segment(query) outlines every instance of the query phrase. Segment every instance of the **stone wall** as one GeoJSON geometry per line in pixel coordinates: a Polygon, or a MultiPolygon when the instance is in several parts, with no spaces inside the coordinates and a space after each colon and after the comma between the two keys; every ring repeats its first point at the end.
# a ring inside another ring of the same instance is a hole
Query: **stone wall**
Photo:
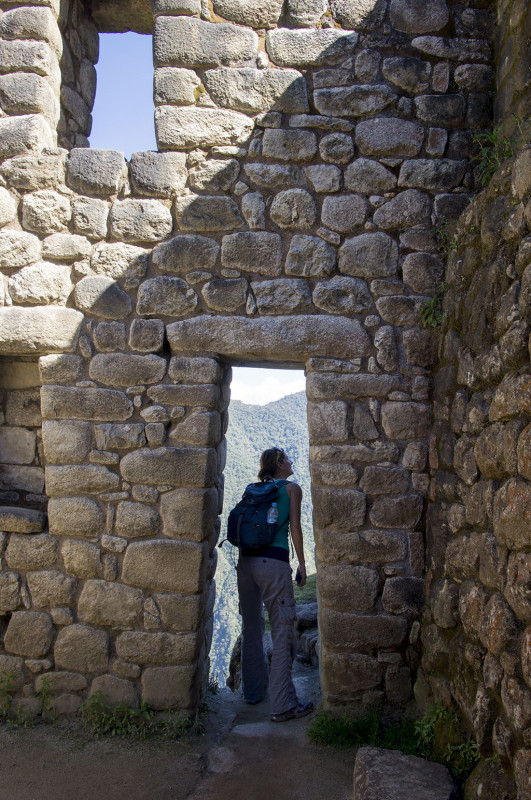
{"type": "Polygon", "coordinates": [[[498,0],[497,15],[496,61],[496,98],[494,110],[496,124],[503,124],[503,134],[514,135],[522,123],[529,120],[531,113],[531,47],[531,8],[525,0],[498,0]]]}
{"type": "MultiPolygon", "coordinates": [[[[436,357],[436,338],[421,325],[421,310],[440,284],[444,266],[434,232],[466,207],[475,184],[469,161],[472,132],[490,123],[492,15],[483,2],[307,0],[215,0],[211,7],[196,0],[154,0],[155,115],[159,152],[136,153],[128,164],[119,152],[55,148],[49,110],[2,104],[0,265],[4,274],[0,323],[0,352],[13,358],[39,357],[48,519],[31,506],[2,507],[4,585],[1,669],[14,671],[28,707],[42,672],[50,676],[60,711],[74,710],[88,691],[102,690],[133,703],[141,696],[155,707],[195,708],[204,680],[211,633],[211,610],[231,363],[305,365],[319,582],[322,684],[325,703],[406,706],[419,659],[419,617],[424,601],[423,505],[429,482],[425,464],[430,423],[430,369],[436,357]]],[[[45,82],[63,66],[61,144],[85,144],[93,85],[94,29],[78,3],[34,2],[0,4],[0,44],[5,73],[35,76],[38,64],[50,62],[45,82]]],[[[7,416],[4,437],[32,438],[31,425],[12,423],[7,416]]]]}

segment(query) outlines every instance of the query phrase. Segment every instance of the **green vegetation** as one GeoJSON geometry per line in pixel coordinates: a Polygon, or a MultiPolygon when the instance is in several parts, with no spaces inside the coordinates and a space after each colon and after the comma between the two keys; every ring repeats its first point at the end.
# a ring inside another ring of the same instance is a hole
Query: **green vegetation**
{"type": "Polygon", "coordinates": [[[314,574],[307,577],[307,580],[305,586],[301,588],[295,586],[294,591],[296,604],[301,605],[317,601],[317,575],[314,574]]]}
{"type": "Polygon", "coordinates": [[[0,720],[5,721],[9,714],[13,697],[15,690],[15,681],[13,672],[8,672],[0,677],[0,720]]]}
{"type": "Polygon", "coordinates": [[[450,221],[445,218],[440,220],[438,226],[435,230],[439,252],[444,255],[448,255],[452,251],[456,251],[458,248],[457,238],[453,234],[450,221]]]}
{"type": "Polygon", "coordinates": [[[156,738],[161,739],[178,739],[188,734],[196,735],[202,733],[204,729],[201,710],[194,718],[183,717],[179,714],[170,712],[164,715],[157,714],[155,710],[142,701],[140,708],[132,708],[123,702],[113,707],[105,702],[105,696],[100,692],[95,692],[81,707],[81,714],[94,736],[124,736],[140,739],[156,738]]]}
{"type": "Polygon", "coordinates": [[[502,137],[501,132],[502,127],[501,125],[490,131],[486,131],[475,134],[473,138],[474,143],[478,149],[478,153],[471,159],[478,164],[478,176],[482,186],[487,186],[494,174],[501,165],[504,160],[514,155],[514,146],[515,142],[513,138],[502,137]]]}
{"type": "Polygon", "coordinates": [[[442,324],[444,313],[442,307],[443,295],[444,297],[445,284],[442,283],[437,293],[429,300],[424,304],[421,310],[421,318],[424,327],[428,327],[435,328],[442,324]]]}
{"type": "Polygon", "coordinates": [[[55,721],[56,715],[54,707],[51,701],[51,698],[53,693],[50,687],[48,679],[44,675],[39,688],[36,693],[36,695],[41,701],[42,705],[41,716],[44,721],[49,722],[55,721]]]}
{"type": "Polygon", "coordinates": [[[468,736],[457,714],[439,704],[428,709],[418,722],[406,717],[399,724],[384,724],[379,710],[371,711],[359,718],[345,716],[337,718],[324,711],[318,712],[307,732],[309,737],[314,743],[338,747],[357,747],[366,745],[401,751],[407,754],[429,759],[445,765],[459,782],[463,782],[479,761],[480,755],[476,742],[468,736]]]}

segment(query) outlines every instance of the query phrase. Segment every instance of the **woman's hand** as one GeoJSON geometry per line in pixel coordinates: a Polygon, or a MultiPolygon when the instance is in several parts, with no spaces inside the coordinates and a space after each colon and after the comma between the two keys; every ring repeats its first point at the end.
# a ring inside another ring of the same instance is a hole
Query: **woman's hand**
{"type": "Polygon", "coordinates": [[[306,570],[304,565],[299,564],[296,573],[296,580],[297,584],[301,589],[306,583],[306,570]]]}

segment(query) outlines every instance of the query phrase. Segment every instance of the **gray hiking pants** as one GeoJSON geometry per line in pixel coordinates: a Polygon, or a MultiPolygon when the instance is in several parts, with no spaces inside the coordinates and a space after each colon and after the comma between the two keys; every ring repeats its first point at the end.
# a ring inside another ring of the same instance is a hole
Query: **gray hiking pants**
{"type": "Polygon", "coordinates": [[[263,635],[265,627],[263,603],[267,609],[271,626],[273,648],[269,681],[271,714],[278,714],[294,707],[298,703],[291,673],[295,650],[295,604],[290,565],[280,560],[255,556],[241,556],[237,568],[238,588],[242,621],[242,678],[244,697],[247,702],[255,703],[263,699],[268,685],[268,666],[263,647],[263,635]]]}

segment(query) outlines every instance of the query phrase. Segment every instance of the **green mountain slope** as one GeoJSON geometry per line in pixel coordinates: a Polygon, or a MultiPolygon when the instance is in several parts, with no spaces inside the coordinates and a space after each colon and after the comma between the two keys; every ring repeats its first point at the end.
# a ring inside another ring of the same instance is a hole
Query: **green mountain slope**
{"type": "MultiPolygon", "coordinates": [[[[230,420],[227,432],[227,463],[224,471],[225,481],[224,505],[221,536],[226,536],[226,521],[229,511],[240,499],[246,485],[257,480],[260,454],[271,446],[282,446],[294,461],[294,478],[304,491],[301,518],[303,530],[307,568],[309,574],[315,572],[315,564],[311,507],[306,397],[303,391],[263,406],[249,405],[235,400],[230,404],[230,420]]],[[[241,628],[238,607],[235,566],[238,551],[227,542],[218,551],[218,564],[216,574],[216,605],[214,613],[214,632],[211,653],[211,674],[219,676],[220,683],[224,683],[232,648],[241,628]]]]}

